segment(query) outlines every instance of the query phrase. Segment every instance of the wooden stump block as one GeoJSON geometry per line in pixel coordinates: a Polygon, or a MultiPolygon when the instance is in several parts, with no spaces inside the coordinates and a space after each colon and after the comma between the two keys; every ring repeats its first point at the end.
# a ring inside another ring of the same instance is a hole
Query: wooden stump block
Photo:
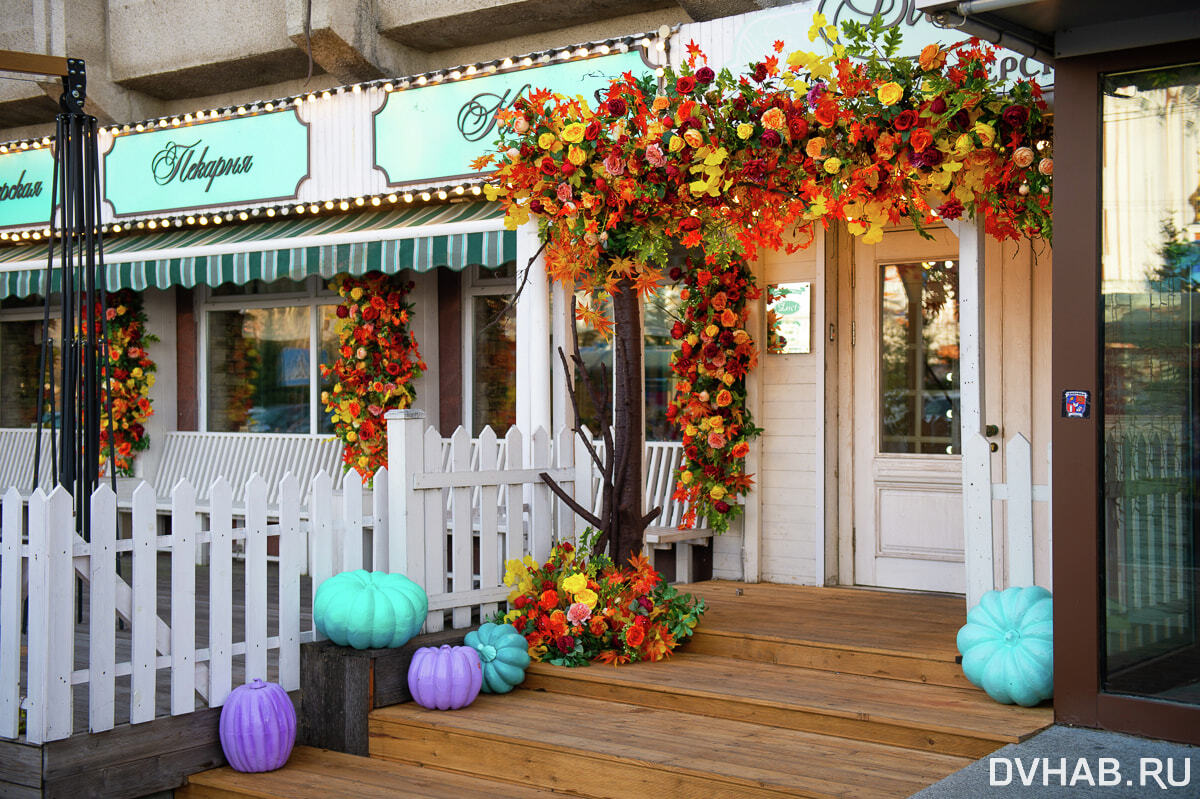
{"type": "Polygon", "coordinates": [[[411,701],[407,683],[407,671],[415,651],[421,647],[462,644],[467,630],[450,630],[416,637],[400,648],[359,650],[334,644],[328,640],[301,645],[301,707],[297,743],[363,756],[368,755],[368,714],[375,708],[411,701]]]}

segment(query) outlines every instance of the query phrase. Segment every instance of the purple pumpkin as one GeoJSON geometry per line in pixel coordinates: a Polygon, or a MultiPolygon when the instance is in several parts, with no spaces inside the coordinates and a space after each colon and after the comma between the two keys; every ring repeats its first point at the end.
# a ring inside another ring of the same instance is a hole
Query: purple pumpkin
{"type": "Polygon", "coordinates": [[[290,755],[296,738],[297,721],[294,707],[286,691],[278,684],[255,679],[250,683],[232,690],[222,709],[219,724],[219,735],[222,748],[230,766],[239,772],[267,772],[283,767],[290,755]]]}
{"type": "Polygon", "coordinates": [[[439,648],[430,647],[417,649],[413,657],[408,672],[408,687],[414,701],[426,708],[439,710],[458,709],[471,704],[479,693],[483,678],[482,665],[477,651],[473,647],[444,645],[439,648]]]}

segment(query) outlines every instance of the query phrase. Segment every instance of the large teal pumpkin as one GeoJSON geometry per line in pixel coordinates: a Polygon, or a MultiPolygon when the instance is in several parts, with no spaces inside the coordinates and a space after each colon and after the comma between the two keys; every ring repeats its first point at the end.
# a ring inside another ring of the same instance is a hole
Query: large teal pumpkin
{"type": "Polygon", "coordinates": [[[510,624],[497,625],[487,621],[478,629],[467,633],[464,643],[478,652],[483,669],[483,679],[482,690],[486,693],[506,693],[525,680],[526,670],[530,662],[527,640],[510,624]]]}
{"type": "Polygon", "coordinates": [[[321,584],[316,593],[313,612],[316,629],[338,645],[363,649],[400,647],[420,631],[428,611],[428,597],[422,588],[403,575],[380,572],[369,572],[360,569],[335,575],[321,584]]]}
{"type": "Polygon", "coordinates": [[[999,703],[1033,706],[1053,696],[1053,639],[1052,596],[1045,588],[1036,587],[1011,587],[1003,591],[989,591],[967,615],[967,624],[960,629],[957,639],[964,675],[999,703]]]}

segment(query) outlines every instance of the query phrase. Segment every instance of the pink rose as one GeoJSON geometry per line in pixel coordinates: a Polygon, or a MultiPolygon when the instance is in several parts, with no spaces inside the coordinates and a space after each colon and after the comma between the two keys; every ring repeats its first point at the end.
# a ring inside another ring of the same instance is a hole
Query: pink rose
{"type": "Polygon", "coordinates": [[[607,156],[603,162],[605,170],[611,175],[615,177],[622,175],[625,170],[625,164],[624,160],[619,153],[614,151],[607,156]]]}
{"type": "Polygon", "coordinates": [[[646,148],[646,160],[654,166],[659,167],[665,167],[668,162],[659,144],[652,144],[646,148]]]}
{"type": "Polygon", "coordinates": [[[556,192],[558,200],[562,203],[569,203],[573,198],[573,194],[572,187],[566,183],[559,183],[556,192]]]}
{"type": "Polygon", "coordinates": [[[587,605],[577,602],[571,605],[566,614],[569,621],[574,624],[579,624],[588,620],[591,616],[591,610],[587,605]]]}

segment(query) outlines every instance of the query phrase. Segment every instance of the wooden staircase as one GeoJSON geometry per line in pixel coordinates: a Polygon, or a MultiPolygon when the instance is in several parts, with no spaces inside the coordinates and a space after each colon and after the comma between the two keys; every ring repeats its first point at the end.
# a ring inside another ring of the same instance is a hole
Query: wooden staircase
{"type": "Polygon", "coordinates": [[[181,797],[369,796],[458,797],[530,797],[557,794],[608,799],[651,797],[906,797],[1005,744],[1020,741],[1052,723],[1052,710],[1002,707],[962,680],[953,638],[964,614],[961,598],[858,590],[805,588],[713,582],[693,586],[711,605],[694,640],[666,663],[567,669],[535,663],[521,689],[503,697],[482,695],[469,709],[440,713],[411,704],[394,705],[371,713],[371,759],[300,748],[284,770],[266,775],[240,775],[223,768],[192,777],[181,797]]]}

